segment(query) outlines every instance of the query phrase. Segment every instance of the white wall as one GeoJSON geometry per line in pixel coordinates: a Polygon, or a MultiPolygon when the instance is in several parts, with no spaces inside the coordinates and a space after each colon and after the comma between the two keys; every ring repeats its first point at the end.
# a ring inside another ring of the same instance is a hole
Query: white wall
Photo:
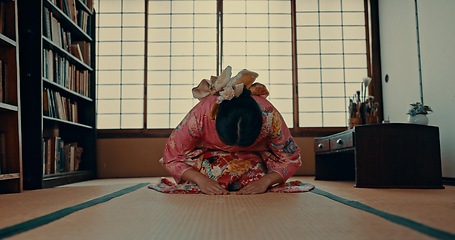
{"type": "MultiPolygon", "coordinates": [[[[441,148],[443,177],[455,178],[455,125],[455,76],[455,19],[453,15],[455,4],[455,0],[418,0],[420,35],[421,62],[422,70],[424,103],[435,111],[429,115],[431,125],[438,126],[440,131],[441,148]]],[[[418,68],[416,24],[414,0],[380,0],[379,5],[382,76],[384,107],[384,118],[389,117],[391,122],[405,122],[407,118],[406,114],[410,103],[420,101],[419,75],[418,68]],[[385,75],[389,75],[389,82],[385,82],[385,75]]]]}

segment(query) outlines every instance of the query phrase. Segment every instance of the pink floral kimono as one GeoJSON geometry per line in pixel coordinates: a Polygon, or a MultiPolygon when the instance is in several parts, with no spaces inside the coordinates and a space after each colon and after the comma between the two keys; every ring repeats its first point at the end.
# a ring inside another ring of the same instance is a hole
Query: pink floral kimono
{"type": "MultiPolygon", "coordinates": [[[[210,119],[210,112],[216,101],[217,96],[208,96],[195,106],[172,133],[167,142],[163,157],[160,162],[175,180],[175,184],[163,179],[160,184],[150,187],[161,192],[181,192],[195,193],[199,192],[197,185],[182,182],[181,176],[187,170],[192,168],[215,180],[228,191],[237,191],[250,182],[256,180],[270,172],[276,172],[282,176],[284,182],[294,175],[301,164],[300,151],[280,114],[269,101],[262,97],[253,96],[258,103],[263,113],[263,123],[261,133],[253,145],[248,147],[228,146],[220,140],[216,131],[215,120],[210,119]]],[[[309,187],[295,182],[289,182],[286,187],[280,186],[274,189],[281,191],[299,191],[296,187],[309,187]]]]}
{"type": "MultiPolygon", "coordinates": [[[[274,187],[268,191],[285,192],[301,192],[311,190],[313,186],[295,181],[285,182],[296,173],[297,169],[301,166],[300,151],[293,138],[281,115],[271,103],[266,99],[268,92],[264,87],[253,92],[253,97],[261,108],[263,120],[261,133],[253,144],[248,147],[230,146],[223,143],[218,136],[216,129],[216,122],[213,116],[213,110],[219,98],[219,94],[208,94],[209,86],[202,93],[198,93],[201,97],[200,101],[186,116],[171,134],[167,141],[163,157],[160,162],[174,179],[175,184],[164,177],[160,183],[152,185],[149,188],[166,193],[199,193],[200,191],[196,184],[184,182],[181,177],[186,170],[192,168],[217,181],[221,186],[230,191],[237,191],[250,182],[257,180],[268,173],[275,172],[281,175],[285,184],[274,187]]],[[[247,70],[243,70],[238,74],[252,73],[247,70]]],[[[195,89],[199,90],[202,83],[193,90],[193,95],[195,89]]],[[[254,80],[249,79],[249,87],[254,80]]],[[[221,76],[227,75],[225,69],[221,76]]],[[[230,71],[226,78],[230,78],[230,71]]],[[[213,86],[220,82],[220,78],[213,86]]],[[[206,81],[207,87],[211,84],[206,81]]],[[[224,80],[224,86],[228,81],[224,80]]],[[[246,82],[242,80],[242,84],[246,82]]]]}

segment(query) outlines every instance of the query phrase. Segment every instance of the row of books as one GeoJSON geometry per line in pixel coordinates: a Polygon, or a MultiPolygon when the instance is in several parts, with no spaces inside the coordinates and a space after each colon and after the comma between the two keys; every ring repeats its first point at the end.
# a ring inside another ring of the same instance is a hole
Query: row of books
{"type": "Polygon", "coordinates": [[[83,62],[88,65],[91,65],[91,52],[90,54],[91,48],[91,44],[90,42],[82,41],[74,41],[71,45],[70,49],[70,53],[77,58],[83,62]]]}
{"type": "Polygon", "coordinates": [[[6,142],[7,138],[6,137],[6,133],[2,132],[0,132],[0,174],[2,174],[7,173],[6,168],[6,162],[7,158],[6,151],[6,142]]]}
{"type": "Polygon", "coordinates": [[[53,4],[55,5],[67,15],[73,22],[77,22],[77,15],[76,0],[53,0],[53,4]]]}
{"type": "Polygon", "coordinates": [[[57,18],[54,17],[52,12],[45,8],[44,7],[43,35],[52,41],[56,45],[60,47],[70,53],[77,58],[86,64],[90,65],[90,43],[85,41],[73,41],[71,36],[71,32],[66,30],[62,28],[60,23],[57,18]]]}
{"type": "Polygon", "coordinates": [[[6,102],[7,100],[7,93],[8,95],[7,86],[8,82],[7,77],[7,66],[6,62],[0,59],[0,102],[6,102]]]}
{"type": "Polygon", "coordinates": [[[76,22],[79,27],[85,32],[87,32],[89,28],[90,24],[90,13],[87,12],[82,10],[78,10],[78,13],[76,22]]]}
{"type": "Polygon", "coordinates": [[[83,148],[79,147],[77,142],[73,142],[67,143],[59,136],[52,137],[43,139],[43,174],[51,174],[69,172],[78,171],[82,158],[83,148]]]}
{"type": "Polygon", "coordinates": [[[79,122],[78,115],[78,103],[71,99],[61,96],[60,92],[51,90],[47,88],[43,88],[43,115],[49,117],[56,118],[73,122],[79,122]]]}
{"type": "Polygon", "coordinates": [[[76,65],[73,64],[64,57],[53,51],[49,49],[43,49],[43,77],[64,87],[85,96],[89,97],[89,70],[78,70],[76,65]]]}
{"type": "Polygon", "coordinates": [[[48,8],[44,8],[43,11],[43,19],[44,17],[43,24],[43,35],[48,38],[58,46],[68,51],[69,51],[69,44],[71,44],[71,32],[67,31],[61,27],[61,25],[59,21],[55,18],[53,14],[48,8]]]}
{"type": "Polygon", "coordinates": [[[53,4],[56,6],[64,13],[75,23],[85,32],[87,32],[88,27],[89,23],[90,15],[93,11],[93,0],[85,0],[85,4],[90,11],[90,13],[86,12],[85,10],[81,8],[77,8],[76,3],[76,1],[81,1],[79,0],[52,0],[53,4]]]}

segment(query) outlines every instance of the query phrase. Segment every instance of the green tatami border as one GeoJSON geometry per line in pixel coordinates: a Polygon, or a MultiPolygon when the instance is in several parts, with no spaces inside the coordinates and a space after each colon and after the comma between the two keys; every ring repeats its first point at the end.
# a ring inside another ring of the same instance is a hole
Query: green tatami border
{"type": "Polygon", "coordinates": [[[359,202],[343,198],[317,188],[314,188],[311,192],[328,198],[354,208],[370,213],[385,219],[389,221],[409,228],[437,239],[455,239],[455,234],[442,230],[414,221],[410,219],[389,213],[379,210],[359,202]]]}
{"type": "Polygon", "coordinates": [[[44,225],[57,220],[73,213],[93,206],[102,203],[106,202],[112,199],[123,195],[137,190],[143,187],[148,185],[150,183],[141,183],[117,191],[82,203],[53,212],[49,214],[26,221],[6,228],[0,229],[0,237],[1,239],[13,236],[33,229],[44,225]]]}

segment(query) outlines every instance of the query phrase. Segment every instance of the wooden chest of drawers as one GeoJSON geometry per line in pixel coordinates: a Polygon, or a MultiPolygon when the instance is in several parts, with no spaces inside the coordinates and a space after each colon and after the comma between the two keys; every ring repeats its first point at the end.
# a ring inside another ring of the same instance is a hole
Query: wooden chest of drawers
{"type": "Polygon", "coordinates": [[[331,151],[343,150],[351,148],[354,146],[353,138],[353,134],[354,134],[353,130],[350,130],[337,134],[332,135],[328,137],[315,139],[315,152],[318,153],[324,152],[331,151]]]}
{"type": "Polygon", "coordinates": [[[315,180],[355,180],[355,175],[354,142],[353,137],[354,131],[352,129],[340,133],[321,138],[316,138],[314,142],[314,149],[316,156],[315,180]]]}
{"type": "Polygon", "coordinates": [[[438,127],[401,123],[392,123],[389,124],[361,125],[337,134],[315,139],[314,144],[316,167],[315,180],[355,180],[355,187],[387,187],[410,188],[443,188],[442,184],[441,161],[439,135],[438,127]]]}

